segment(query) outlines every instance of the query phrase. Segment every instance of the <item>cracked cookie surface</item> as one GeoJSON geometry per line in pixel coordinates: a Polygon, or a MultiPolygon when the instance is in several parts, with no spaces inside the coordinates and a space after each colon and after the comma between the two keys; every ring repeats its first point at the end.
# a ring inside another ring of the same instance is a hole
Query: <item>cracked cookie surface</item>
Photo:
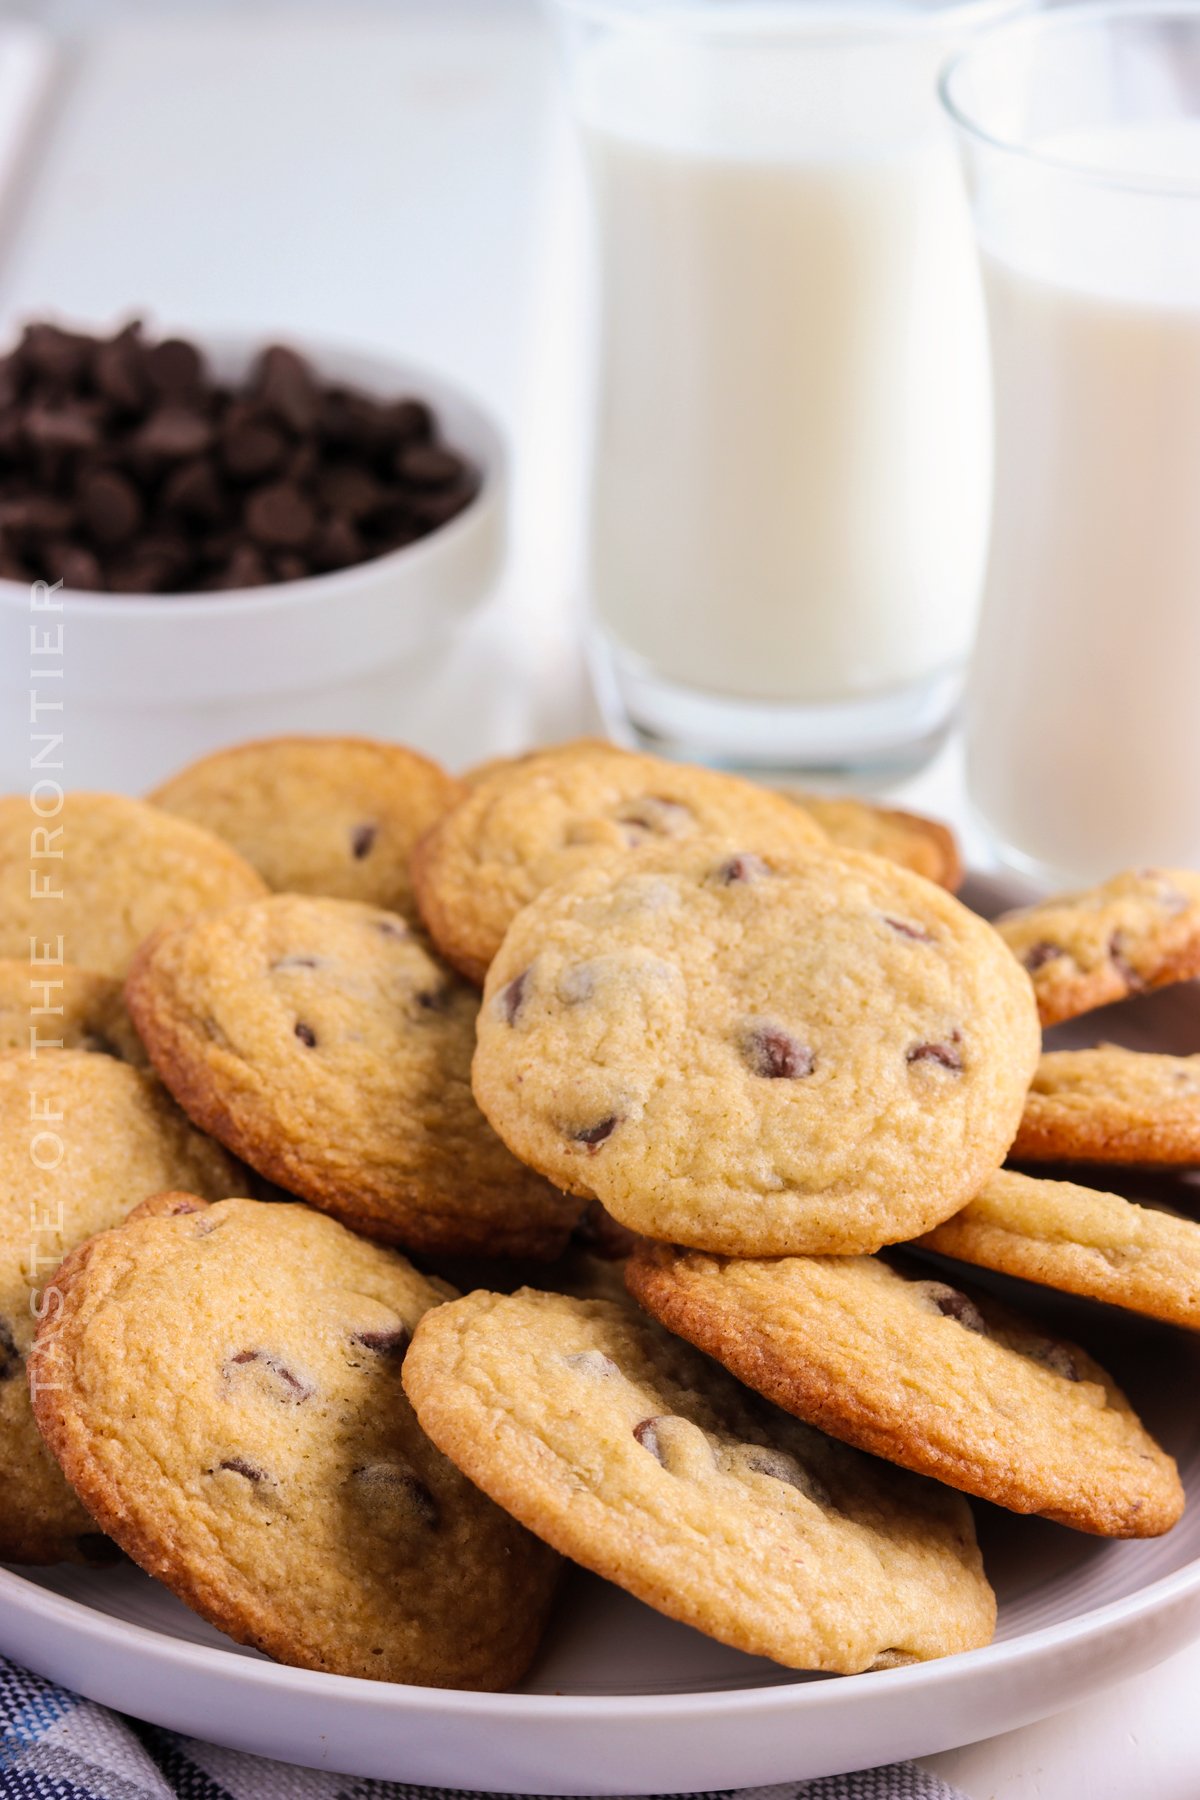
{"type": "Polygon", "coordinates": [[[842,1440],[1017,1512],[1037,1513],[1085,1532],[1116,1537],[1155,1536],[1171,1528],[1182,1510],[1183,1492],[1174,1462],[1151,1438],[1112,1379],[1079,1347],[1051,1337],[982,1294],[967,1295],[933,1274],[898,1269],[879,1257],[810,1257],[738,1261],[648,1244],[636,1250],[625,1271],[630,1290],[649,1311],[778,1405],[842,1440]]]}
{"type": "Polygon", "coordinates": [[[262,1175],[370,1235],[423,1251],[550,1257],[562,1249],[582,1208],[514,1158],[484,1120],[472,1096],[469,1075],[479,994],[432,955],[423,939],[395,915],[350,901],[280,894],[160,933],[141,950],[127,985],[127,1002],[155,1067],[188,1114],[262,1175]]]}
{"type": "Polygon", "coordinates": [[[406,1360],[403,1380],[423,1427],[471,1479],[554,1547],[660,1610],[730,1645],[799,1668],[847,1672],[943,1655],[989,1642],[996,1617],[967,1506],[958,1495],[860,1456],[764,1404],[711,1363],[624,1304],[524,1290],[510,1297],[478,1292],[424,1316],[406,1360]]]}
{"type": "Polygon", "coordinates": [[[1002,1162],[1016,1129],[1040,1043],[1031,985],[989,926],[943,891],[875,857],[831,848],[769,855],[699,840],[644,853],[631,868],[590,868],[542,895],[516,919],[488,976],[472,1077],[481,1107],[515,1153],[565,1188],[600,1201],[622,1223],[651,1237],[744,1255],[867,1251],[915,1235],[955,1212],[1002,1162]]]}
{"type": "Polygon", "coordinates": [[[1200,1166],[1200,1055],[1178,1056],[1130,1050],[1106,1043],[1091,1049],[1045,1053],[1040,1060],[1011,1153],[1015,1160],[1158,1166],[1200,1166]]]}
{"type": "Polygon", "coordinates": [[[728,836],[781,848],[824,842],[824,833],[793,800],[747,781],[588,740],[508,761],[473,778],[468,796],[421,840],[414,855],[413,874],[420,911],[440,951],[453,965],[481,984],[514,915],[547,887],[585,866],[625,864],[637,853],[664,841],[680,842],[701,835],[728,836]]]}
{"type": "Polygon", "coordinates": [[[219,1146],[195,1131],[155,1079],[110,1057],[77,1050],[43,1050],[32,1062],[24,1052],[0,1054],[0,1401],[0,1559],[44,1563],[103,1559],[112,1554],[45,1448],[34,1425],[26,1377],[35,1324],[34,1305],[53,1318],[57,1310],[55,1270],[63,1254],[94,1233],[118,1223],[134,1204],[157,1190],[185,1184],[213,1200],[239,1192],[247,1177],[219,1146]]]}
{"type": "Polygon", "coordinates": [[[173,1194],[73,1252],[58,1276],[65,1301],[57,1321],[42,1328],[36,1353],[38,1421],[57,1458],[99,1521],[134,1560],[217,1627],[285,1662],[338,1673],[430,1685],[494,1689],[517,1679],[534,1653],[555,1580],[556,1558],[466,1481],[420,1430],[402,1389],[405,1348],[422,1315],[454,1291],[419,1274],[399,1254],[359,1238],[306,1206],[233,1199],[211,1206],[173,1194]]]}
{"type": "Polygon", "coordinates": [[[996,928],[1033,979],[1042,1022],[1051,1025],[1137,993],[1200,976],[1200,874],[1188,871],[1146,869],[1122,873],[1093,889],[1051,897],[1042,902],[1004,914],[995,921],[996,928]]]}
{"type": "Polygon", "coordinates": [[[155,805],[208,829],[236,849],[272,889],[357,900],[417,918],[408,865],[414,843],[466,790],[432,760],[399,744],[365,738],[296,736],[253,741],[211,755],[182,770],[148,796],[155,805]]]}
{"type": "Polygon", "coordinates": [[[123,978],[138,944],[161,925],[263,895],[266,886],[250,865],[213,834],[141,802],[115,794],[71,792],[53,817],[38,817],[25,796],[0,796],[0,958],[29,959],[31,939],[53,946],[60,937],[64,958],[109,977],[123,978]]]}
{"type": "Polygon", "coordinates": [[[1006,1170],[998,1172],[965,1208],[921,1240],[924,1246],[946,1256],[1115,1305],[1194,1330],[1200,1330],[1200,1223],[1157,1208],[1137,1205],[1123,1197],[1068,1182],[1041,1179],[1006,1170]]]}

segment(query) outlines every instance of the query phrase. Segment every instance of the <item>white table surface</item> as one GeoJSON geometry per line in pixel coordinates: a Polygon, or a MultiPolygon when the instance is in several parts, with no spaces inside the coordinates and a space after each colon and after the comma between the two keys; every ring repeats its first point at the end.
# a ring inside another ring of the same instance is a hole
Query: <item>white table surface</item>
{"type": "MultiPolygon", "coordinates": [[[[8,219],[0,256],[0,325],[47,310],[98,322],[140,308],[167,323],[340,337],[433,363],[472,386],[508,427],[517,459],[513,553],[501,594],[459,644],[443,672],[395,723],[399,734],[455,764],[595,724],[579,656],[573,586],[581,473],[586,280],[578,174],[538,20],[521,0],[394,0],[390,7],[249,6],[169,9],[68,6],[91,30],[71,47],[32,179],[8,219]]],[[[1153,1672],[1054,1719],[927,1762],[975,1800],[1196,1800],[1200,1793],[1200,1645],[1153,1672]]],[[[965,826],[956,747],[902,793],[965,826]]]]}

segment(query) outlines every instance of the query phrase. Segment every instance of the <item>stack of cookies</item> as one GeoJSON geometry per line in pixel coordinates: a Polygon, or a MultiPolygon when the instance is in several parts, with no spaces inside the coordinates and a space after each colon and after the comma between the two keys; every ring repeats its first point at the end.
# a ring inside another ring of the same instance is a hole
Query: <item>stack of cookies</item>
{"type": "Polygon", "coordinates": [[[823,802],[588,741],[486,766],[459,780],[396,744],[311,738],[242,745],[188,768],[144,801],[75,793],[48,822],[17,797],[0,802],[0,1092],[6,1177],[0,1235],[0,1555],[29,1562],[129,1556],[232,1637],[310,1669],[483,1689],[517,1682],[533,1659],[565,1556],[723,1642],[799,1669],[855,1673],[987,1644],[996,1618],[967,1495],[1113,1538],[1166,1532],[1184,1505],[1176,1467],[1093,1357],[956,1273],[966,1263],[1200,1330],[1200,1223],[1050,1174],[1055,1165],[1200,1165],[1200,1060],[1100,1048],[1042,1054],[1040,1027],[1200,970],[1200,875],[1141,871],[988,924],[953,898],[962,870],[944,828],[856,801],[823,802]]]}

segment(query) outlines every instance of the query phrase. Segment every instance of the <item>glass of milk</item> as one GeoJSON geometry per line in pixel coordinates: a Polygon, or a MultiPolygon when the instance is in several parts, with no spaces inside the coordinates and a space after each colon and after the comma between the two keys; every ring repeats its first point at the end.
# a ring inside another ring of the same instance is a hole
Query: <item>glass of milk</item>
{"type": "Polygon", "coordinates": [[[938,69],[976,27],[1024,9],[1016,0],[555,0],[596,205],[599,305],[588,568],[596,673],[610,720],[623,735],[697,759],[744,766],[851,768],[917,762],[935,746],[954,707],[975,626],[986,536],[991,417],[982,296],[962,175],[936,95],[938,69]]]}
{"type": "Polygon", "coordinates": [[[983,257],[996,399],[994,511],[982,622],[967,698],[968,775],[972,800],[1004,860],[1059,882],[1097,879],[1123,866],[1153,863],[1200,867],[1200,7],[1129,3],[1071,8],[1017,22],[981,37],[946,73],[943,96],[960,132],[983,257]]]}

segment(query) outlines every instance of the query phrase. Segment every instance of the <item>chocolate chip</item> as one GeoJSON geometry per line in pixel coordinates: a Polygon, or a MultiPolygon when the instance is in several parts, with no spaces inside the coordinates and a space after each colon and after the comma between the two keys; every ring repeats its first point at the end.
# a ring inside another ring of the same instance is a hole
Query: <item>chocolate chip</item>
{"type": "Polygon", "coordinates": [[[319,525],[309,547],[313,567],[319,571],[329,571],[350,566],[364,559],[365,552],[362,538],[348,519],[335,515],[319,525]]]}
{"type": "Polygon", "coordinates": [[[381,509],[389,499],[389,490],[368,470],[356,463],[334,463],[323,471],[319,486],[320,498],[331,511],[352,523],[359,523],[381,509]]]}
{"type": "Polygon", "coordinates": [[[1136,993],[1144,990],[1147,984],[1145,979],[1129,960],[1127,953],[1128,940],[1125,934],[1118,930],[1111,935],[1108,946],[1109,959],[1129,992],[1136,993]]]}
{"type": "Polygon", "coordinates": [[[316,421],[320,402],[317,385],[309,365],[297,352],[284,345],[272,345],[263,352],[257,363],[252,381],[253,391],[264,406],[270,410],[295,434],[302,435],[312,429],[316,421]]]}
{"type": "Polygon", "coordinates": [[[408,935],[407,927],[399,919],[381,918],[374,921],[374,928],[382,936],[395,939],[405,939],[408,935]]]}
{"type": "Polygon", "coordinates": [[[315,1048],[317,1044],[317,1037],[313,1028],[303,1021],[297,1021],[294,1028],[295,1036],[309,1048],[315,1048]]]}
{"type": "Polygon", "coordinates": [[[159,1216],[174,1217],[192,1215],[203,1215],[205,1211],[205,1203],[201,1197],[182,1194],[175,1195],[167,1204],[156,1203],[163,1206],[159,1216]]]}
{"type": "Polygon", "coordinates": [[[568,966],[561,971],[556,989],[559,998],[565,1005],[579,1005],[589,1000],[594,996],[596,981],[596,971],[594,965],[589,963],[576,963],[568,966]]]}
{"type": "Polygon", "coordinates": [[[226,516],[228,509],[227,499],[214,464],[206,458],[197,458],[181,464],[168,473],[160,491],[160,503],[166,511],[179,514],[188,519],[210,525],[216,523],[226,516]]]}
{"type": "Polygon", "coordinates": [[[92,379],[98,391],[115,406],[123,411],[133,413],[141,411],[146,403],[148,384],[144,347],[140,344],[140,327],[134,324],[108,342],[98,345],[92,359],[92,379]]]}
{"type": "Polygon", "coordinates": [[[689,807],[683,803],[652,795],[646,795],[627,803],[617,814],[618,821],[641,831],[666,836],[677,836],[694,822],[694,815],[689,807]]]}
{"type": "Polygon", "coordinates": [[[277,959],[270,964],[270,971],[275,972],[281,970],[302,969],[315,969],[323,965],[324,959],[317,956],[297,953],[290,953],[277,959]]]}
{"type": "Polygon", "coordinates": [[[180,338],[163,340],[147,348],[144,354],[144,368],[150,384],[159,394],[173,399],[190,396],[200,388],[204,379],[204,369],[201,357],[194,345],[180,338]]]}
{"type": "Polygon", "coordinates": [[[351,847],[352,855],[355,860],[362,860],[369,854],[376,840],[378,828],[374,823],[364,823],[354,828],[351,839],[351,847]]]}
{"type": "Polygon", "coordinates": [[[88,340],[51,323],[36,322],[27,325],[15,356],[20,366],[32,375],[56,387],[67,387],[75,384],[83,374],[87,360],[88,340]]]}
{"type": "Polygon", "coordinates": [[[282,551],[272,555],[269,560],[270,571],[274,579],[281,582],[304,579],[311,571],[307,559],[298,552],[282,551]]]}
{"type": "Polygon", "coordinates": [[[130,479],[116,470],[97,469],[82,476],[77,492],[77,503],[81,521],[95,543],[107,548],[125,543],[136,535],[143,522],[144,510],[139,492],[130,479]]]}
{"type": "Polygon", "coordinates": [[[24,416],[24,428],[27,439],[38,449],[67,452],[79,452],[93,449],[100,441],[100,424],[95,410],[86,403],[64,403],[58,406],[42,405],[31,407],[24,416]]]}
{"type": "Polygon", "coordinates": [[[269,547],[296,548],[305,545],[312,533],[316,521],[312,505],[298,487],[286,482],[277,482],[257,490],[247,502],[244,513],[245,526],[257,543],[269,547]]]}
{"type": "Polygon", "coordinates": [[[892,929],[900,935],[915,941],[931,943],[935,941],[934,934],[924,928],[904,919],[889,915],[884,915],[884,922],[892,929]]]}
{"type": "Polygon", "coordinates": [[[356,1486],[375,1502],[381,1500],[398,1505],[402,1511],[425,1528],[433,1530],[440,1524],[440,1512],[436,1501],[429,1489],[411,1470],[398,1463],[375,1463],[355,1468],[351,1473],[356,1486]]]}
{"type": "Polygon", "coordinates": [[[0,501],[0,528],[7,537],[25,540],[48,536],[57,538],[59,534],[69,532],[74,524],[74,509],[67,501],[48,495],[24,495],[0,501]]]}
{"type": "Polygon", "coordinates": [[[633,1435],[640,1445],[659,1461],[665,1467],[662,1445],[660,1439],[660,1428],[664,1422],[662,1415],[644,1419],[633,1427],[633,1435]]]}
{"type": "Polygon", "coordinates": [[[742,1055],[754,1074],[767,1079],[801,1079],[811,1074],[815,1066],[814,1052],[779,1025],[764,1024],[750,1028],[742,1038],[742,1055]]]}
{"type": "Polygon", "coordinates": [[[501,1018],[511,1026],[515,1024],[526,998],[530,973],[527,968],[511,980],[496,995],[495,1008],[501,1018]]]}
{"type": "Polygon", "coordinates": [[[217,1467],[221,1470],[235,1473],[253,1484],[262,1483],[266,1478],[265,1472],[247,1459],[239,1456],[221,1460],[217,1467]]]}
{"type": "Polygon", "coordinates": [[[89,591],[100,591],[106,585],[101,563],[94,553],[81,545],[64,544],[49,546],[45,559],[67,588],[89,591]]]}
{"type": "Polygon", "coordinates": [[[408,516],[419,525],[431,528],[445,524],[463,510],[477,491],[477,484],[473,482],[427,494],[419,493],[411,495],[408,500],[408,516]]]}
{"type": "Polygon", "coordinates": [[[1020,960],[1028,972],[1035,973],[1048,963],[1068,955],[1064,947],[1047,940],[1042,940],[1029,947],[1022,955],[1020,960]]]}
{"type": "Polygon", "coordinates": [[[236,478],[246,480],[259,479],[280,469],[287,454],[288,442],[280,428],[257,409],[244,404],[233,403],[222,421],[220,436],[220,456],[224,467],[236,478]]]}
{"type": "Polygon", "coordinates": [[[0,1384],[15,1377],[20,1371],[23,1361],[11,1329],[5,1320],[0,1319],[0,1384]]]}
{"type": "Polygon", "coordinates": [[[1024,1348],[1024,1352],[1041,1365],[1072,1382],[1078,1382],[1083,1379],[1083,1374],[1071,1349],[1066,1345],[1048,1339],[1024,1348]]]}
{"type": "Polygon", "coordinates": [[[397,473],[416,486],[436,488],[447,486],[458,481],[463,476],[464,468],[462,460],[452,452],[430,445],[415,445],[403,449],[398,453],[395,464],[397,473]]]}
{"type": "Polygon", "coordinates": [[[594,1152],[603,1142],[609,1138],[616,1127],[618,1120],[615,1116],[608,1116],[594,1124],[577,1129],[570,1134],[573,1140],[586,1146],[590,1152],[594,1152]]]}
{"type": "Polygon", "coordinates": [[[186,539],[173,540],[163,537],[132,543],[122,554],[108,564],[107,574],[108,586],[112,591],[143,594],[168,592],[179,583],[188,566],[186,539]]]}
{"type": "Polygon", "coordinates": [[[771,1447],[747,1444],[742,1451],[741,1459],[745,1467],[792,1487],[820,1506],[830,1507],[831,1499],[823,1484],[800,1464],[797,1458],[789,1453],[771,1447]]]}
{"type": "Polygon", "coordinates": [[[731,857],[720,865],[716,873],[719,881],[725,885],[731,885],[752,882],[770,874],[770,867],[762,857],[751,853],[743,853],[731,857]]]}
{"type": "Polygon", "coordinates": [[[291,1404],[300,1404],[311,1397],[315,1389],[286,1366],[281,1359],[272,1353],[261,1349],[248,1349],[234,1354],[227,1360],[223,1372],[227,1380],[232,1378],[231,1372],[237,1368],[250,1365],[260,1365],[273,1379],[276,1389],[276,1397],[291,1404]]]}
{"type": "Polygon", "coordinates": [[[255,587],[266,584],[270,578],[268,567],[260,551],[252,544],[240,544],[233,550],[225,567],[213,580],[213,587],[229,590],[255,587]]]}
{"type": "MultiPolygon", "coordinates": [[[[567,1354],[564,1358],[566,1366],[591,1378],[610,1379],[620,1376],[620,1371],[616,1363],[602,1352],[592,1349],[567,1354]]],[[[635,1428],[635,1436],[642,1429],[635,1428]]]]}
{"type": "Polygon", "coordinates": [[[420,990],[414,995],[418,1006],[422,1011],[438,1014],[446,1013],[453,999],[454,988],[448,983],[438,988],[420,990]]]}
{"type": "Polygon", "coordinates": [[[386,1357],[402,1360],[411,1341],[411,1333],[402,1322],[392,1327],[354,1332],[352,1340],[367,1349],[386,1357]]]}
{"type": "Polygon", "coordinates": [[[952,1072],[961,1073],[964,1068],[961,1046],[962,1040],[961,1033],[955,1030],[947,1041],[923,1042],[910,1046],[906,1053],[906,1061],[909,1065],[924,1062],[931,1062],[952,1072]]]}
{"type": "Polygon", "coordinates": [[[198,456],[210,449],[213,439],[212,425],[201,413],[175,403],[164,403],[149,415],[132,437],[131,446],[136,453],[152,462],[181,460],[198,456]]]}
{"type": "Polygon", "coordinates": [[[971,1332],[986,1336],[988,1332],[987,1324],[975,1303],[965,1294],[948,1284],[934,1281],[920,1283],[940,1314],[955,1321],[971,1332]]]}
{"type": "Polygon", "coordinates": [[[383,409],[390,435],[398,443],[428,440],[432,433],[434,424],[432,412],[424,403],[412,398],[404,398],[388,405],[383,409]]]}

